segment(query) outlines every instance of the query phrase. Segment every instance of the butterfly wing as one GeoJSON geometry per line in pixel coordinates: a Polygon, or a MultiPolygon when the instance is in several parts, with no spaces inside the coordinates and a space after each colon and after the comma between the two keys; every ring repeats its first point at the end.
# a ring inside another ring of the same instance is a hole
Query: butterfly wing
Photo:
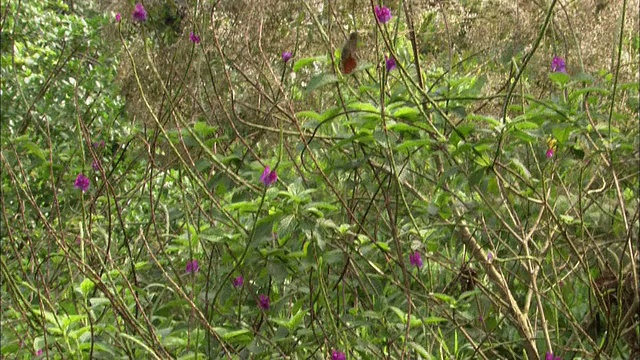
{"type": "Polygon", "coordinates": [[[355,58],[352,56],[347,56],[341,60],[341,70],[344,75],[349,74],[353,72],[357,66],[357,62],[355,58]]]}

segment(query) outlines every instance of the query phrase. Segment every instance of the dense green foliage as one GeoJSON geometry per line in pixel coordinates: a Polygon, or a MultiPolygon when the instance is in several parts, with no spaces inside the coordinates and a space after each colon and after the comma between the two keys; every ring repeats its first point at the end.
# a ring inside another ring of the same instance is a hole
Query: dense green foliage
{"type": "MultiPolygon", "coordinates": [[[[554,41],[548,36],[555,1],[543,12],[536,41],[507,60],[513,67],[503,86],[489,91],[487,70],[502,71],[504,63],[485,65],[465,50],[430,63],[428,53],[420,53],[400,8],[393,8],[391,22],[377,22],[372,8],[361,26],[373,33],[360,42],[362,61],[353,75],[343,76],[338,70],[340,47],[316,10],[301,6],[304,16],[288,19],[308,31],[307,40],[325,50],[275,49],[255,45],[238,53],[232,51],[233,17],[209,4],[149,3],[147,21],[132,20],[133,4],[122,5],[122,20],[90,8],[69,9],[62,1],[12,2],[3,5],[2,52],[2,227],[1,236],[2,358],[102,359],[337,358],[340,351],[349,359],[544,359],[547,352],[569,359],[627,359],[640,354],[638,211],[638,81],[622,80],[620,58],[638,58],[638,38],[615,37],[614,70],[589,73],[568,61],[566,72],[549,70],[553,57],[544,58],[545,70],[527,67],[554,41]],[[277,172],[277,182],[265,185],[265,166],[277,172]],[[76,182],[80,173],[90,179],[86,192],[76,182]],[[289,62],[280,58],[283,50],[295,53],[289,62]],[[189,41],[192,30],[202,41],[189,41]]],[[[435,15],[418,30],[418,38],[443,26],[435,15]]]]}

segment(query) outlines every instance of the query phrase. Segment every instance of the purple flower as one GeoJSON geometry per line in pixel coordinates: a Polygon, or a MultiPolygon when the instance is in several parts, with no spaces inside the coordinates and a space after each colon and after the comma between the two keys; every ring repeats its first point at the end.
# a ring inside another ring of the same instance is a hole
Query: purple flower
{"type": "Polygon", "coordinates": [[[554,152],[553,148],[549,148],[546,153],[546,157],[549,158],[553,157],[554,153],[554,152]]]}
{"type": "Polygon", "coordinates": [[[566,68],[564,59],[560,57],[556,56],[555,55],[551,63],[551,71],[554,72],[559,72],[567,74],[566,73],[566,68]]]}
{"type": "Polygon", "coordinates": [[[120,23],[119,22],[121,21],[121,14],[119,13],[118,12],[115,16],[116,22],[120,23]]]}
{"type": "Polygon", "coordinates": [[[244,282],[244,280],[243,276],[239,276],[232,280],[232,284],[235,288],[239,288],[243,286],[244,282]]]}
{"type": "Polygon", "coordinates": [[[334,360],[346,360],[346,356],[345,353],[341,352],[337,350],[333,350],[332,353],[331,359],[334,360]]]}
{"type": "Polygon", "coordinates": [[[199,268],[198,260],[194,259],[191,261],[187,261],[186,268],[186,273],[194,273],[198,272],[199,268]]]}
{"type": "Polygon", "coordinates": [[[200,42],[200,37],[196,35],[192,32],[191,31],[189,37],[191,41],[192,42],[196,44],[199,44],[200,42]]]}
{"type": "Polygon", "coordinates": [[[420,253],[417,251],[416,251],[409,255],[410,264],[419,268],[420,268],[423,266],[423,262],[420,253]]]}
{"type": "Polygon", "coordinates": [[[258,304],[261,309],[265,310],[269,310],[270,306],[270,300],[268,296],[263,294],[260,294],[259,297],[259,302],[258,304]]]}
{"type": "Polygon", "coordinates": [[[482,322],[480,323],[484,322],[484,319],[483,315],[479,315],[478,318],[478,322],[482,322]]]}
{"type": "Polygon", "coordinates": [[[74,184],[75,188],[82,190],[82,192],[86,192],[90,185],[89,177],[88,179],[84,174],[80,173],[77,177],[74,184]]]}
{"type": "Polygon", "coordinates": [[[41,356],[43,354],[43,350],[42,349],[38,349],[36,352],[36,356],[41,356]]]}
{"type": "Polygon", "coordinates": [[[389,8],[385,6],[379,7],[380,6],[375,6],[374,10],[377,19],[379,23],[385,24],[390,20],[392,16],[389,8]]]}
{"type": "Polygon", "coordinates": [[[293,56],[291,52],[286,51],[282,53],[282,59],[286,64],[293,56]]]}
{"type": "Polygon", "coordinates": [[[105,146],[105,144],[104,140],[102,140],[98,142],[95,142],[91,145],[95,148],[100,148],[105,146]]]}
{"type": "Polygon", "coordinates": [[[96,160],[94,160],[91,165],[91,166],[95,171],[99,171],[100,167],[99,166],[99,162],[96,160]]]}
{"type": "Polygon", "coordinates": [[[548,351],[545,356],[545,360],[562,360],[560,356],[554,356],[554,354],[548,351]]]}
{"type": "Polygon", "coordinates": [[[494,257],[492,253],[493,252],[488,252],[487,255],[487,260],[488,262],[492,262],[492,261],[494,257]]]}
{"type": "Polygon", "coordinates": [[[392,57],[387,57],[385,54],[385,60],[387,73],[395,69],[396,67],[396,63],[394,58],[392,57]]]}
{"type": "Polygon", "coordinates": [[[275,169],[271,170],[269,166],[267,166],[260,177],[260,179],[263,183],[267,187],[271,185],[277,181],[277,173],[275,169]]]}
{"type": "Polygon", "coordinates": [[[141,3],[137,3],[133,12],[132,13],[133,20],[139,22],[143,22],[147,20],[147,13],[144,7],[141,3]]]}

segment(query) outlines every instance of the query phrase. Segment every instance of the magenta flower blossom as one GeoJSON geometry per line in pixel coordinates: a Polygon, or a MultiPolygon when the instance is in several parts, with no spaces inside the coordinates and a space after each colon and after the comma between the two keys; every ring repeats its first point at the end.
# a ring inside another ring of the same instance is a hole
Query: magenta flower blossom
{"type": "Polygon", "coordinates": [[[416,251],[409,255],[410,264],[419,268],[420,268],[423,266],[423,262],[420,253],[417,251],[416,251]]]}
{"type": "Polygon", "coordinates": [[[345,353],[341,352],[337,350],[333,350],[332,353],[331,359],[334,360],[346,360],[346,356],[345,353]]]}
{"type": "Polygon", "coordinates": [[[122,14],[118,13],[115,15],[115,19],[117,23],[118,21],[118,24],[121,20],[121,15],[122,14]]]}
{"type": "Polygon", "coordinates": [[[546,153],[546,157],[549,158],[553,157],[554,153],[554,152],[553,148],[549,148],[546,153]]]}
{"type": "Polygon", "coordinates": [[[105,146],[105,144],[104,140],[102,140],[98,142],[95,142],[91,145],[95,148],[100,148],[105,146]]]}
{"type": "Polygon", "coordinates": [[[556,56],[553,57],[551,64],[551,70],[552,72],[556,72],[567,73],[566,68],[565,62],[563,58],[556,56]]]}
{"type": "Polygon", "coordinates": [[[243,276],[239,276],[232,280],[232,284],[235,288],[239,288],[243,286],[244,282],[244,280],[243,276]]]}
{"type": "Polygon", "coordinates": [[[186,273],[194,273],[194,274],[199,271],[199,265],[197,260],[195,259],[191,260],[193,261],[187,261],[186,266],[186,273]]]}
{"type": "Polygon", "coordinates": [[[42,349],[38,349],[36,352],[36,356],[41,356],[43,354],[43,350],[42,349]]]}
{"type": "Polygon", "coordinates": [[[389,8],[385,6],[379,7],[380,6],[375,6],[374,11],[375,11],[375,15],[379,23],[385,24],[389,21],[390,21],[392,16],[389,8]]]}
{"type": "Polygon", "coordinates": [[[392,57],[387,57],[385,54],[385,60],[387,73],[395,69],[396,67],[396,63],[394,58],[392,57]]]}
{"type": "Polygon", "coordinates": [[[143,22],[147,20],[147,12],[144,7],[142,3],[137,3],[135,6],[134,10],[132,13],[133,20],[139,22],[143,22]]]}
{"type": "Polygon", "coordinates": [[[271,170],[269,166],[267,166],[260,177],[260,179],[263,183],[267,187],[271,185],[277,181],[277,173],[275,169],[271,170]]]}
{"type": "Polygon", "coordinates": [[[487,260],[488,262],[492,262],[492,261],[494,257],[492,253],[493,252],[488,252],[487,255],[487,260]]]}
{"type": "Polygon", "coordinates": [[[286,64],[293,56],[291,52],[286,51],[282,53],[282,59],[286,64]]]}
{"type": "Polygon", "coordinates": [[[562,360],[560,356],[554,356],[554,354],[548,351],[545,356],[545,360],[562,360]]]}
{"type": "Polygon", "coordinates": [[[194,32],[190,32],[189,39],[190,37],[191,42],[196,43],[194,44],[199,44],[200,42],[200,37],[194,34],[194,32]]]}
{"type": "Polygon", "coordinates": [[[91,166],[94,170],[95,171],[99,171],[100,167],[99,168],[99,164],[97,160],[94,160],[91,165],[91,166]]]}
{"type": "Polygon", "coordinates": [[[86,192],[88,189],[90,185],[90,180],[84,174],[80,173],[77,177],[74,184],[75,188],[82,190],[82,192],[86,192]]]}
{"type": "Polygon", "coordinates": [[[270,300],[268,296],[263,294],[260,294],[259,297],[259,302],[258,304],[261,309],[265,310],[269,310],[270,306],[270,300]]]}

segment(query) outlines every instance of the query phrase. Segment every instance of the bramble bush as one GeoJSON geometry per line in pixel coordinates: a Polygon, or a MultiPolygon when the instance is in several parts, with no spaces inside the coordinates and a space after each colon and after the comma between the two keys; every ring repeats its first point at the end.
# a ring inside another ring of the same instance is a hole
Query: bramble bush
{"type": "Polygon", "coordinates": [[[541,14],[534,40],[507,60],[511,70],[500,87],[493,76],[506,64],[486,62],[451,43],[446,56],[434,60],[418,46],[422,36],[446,26],[446,17],[431,9],[418,29],[411,20],[421,13],[409,5],[374,4],[351,19],[357,26],[328,21],[335,13],[307,1],[294,4],[281,22],[268,15],[255,33],[241,33],[241,4],[174,1],[118,4],[114,13],[100,12],[84,1],[71,8],[61,1],[8,3],[2,15],[2,288],[2,358],[105,359],[311,358],[316,359],[627,359],[640,356],[638,220],[638,80],[625,76],[639,65],[621,60],[639,56],[638,37],[628,38],[623,17],[616,37],[612,71],[584,72],[576,55],[556,52],[553,18],[562,5],[553,0],[541,14]],[[352,75],[340,73],[341,44],[353,28],[359,29],[358,64],[352,75]],[[293,28],[296,40],[284,49],[262,39],[291,38],[293,28]]]}

